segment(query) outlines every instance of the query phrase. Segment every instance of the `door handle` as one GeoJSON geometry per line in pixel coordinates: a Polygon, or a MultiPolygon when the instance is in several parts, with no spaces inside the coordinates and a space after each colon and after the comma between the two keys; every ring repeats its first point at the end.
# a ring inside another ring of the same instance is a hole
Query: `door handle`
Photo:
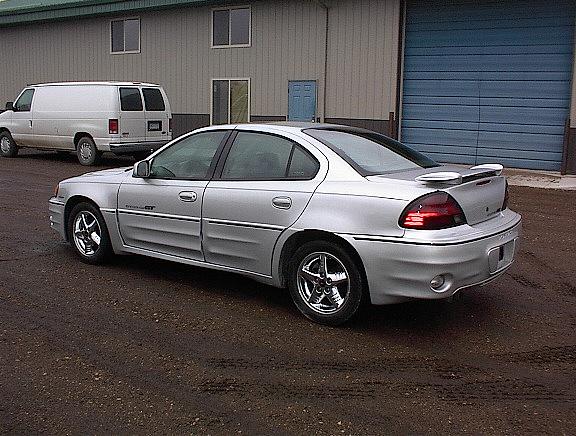
{"type": "Polygon", "coordinates": [[[179,193],[179,198],[181,201],[188,202],[192,202],[196,201],[197,197],[197,195],[195,192],[189,191],[184,191],[179,193]]]}
{"type": "Polygon", "coordinates": [[[32,128],[32,120],[29,120],[29,127],[32,128]]]}
{"type": "Polygon", "coordinates": [[[292,206],[292,201],[290,197],[275,197],[272,201],[273,206],[280,209],[288,209],[292,206]]]}

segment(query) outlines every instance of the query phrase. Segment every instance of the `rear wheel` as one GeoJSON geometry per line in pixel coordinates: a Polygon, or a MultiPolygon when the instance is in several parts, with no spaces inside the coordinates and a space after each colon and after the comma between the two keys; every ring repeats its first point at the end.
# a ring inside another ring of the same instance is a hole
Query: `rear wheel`
{"type": "Polygon", "coordinates": [[[8,131],[4,131],[0,133],[0,156],[5,157],[13,157],[17,156],[18,152],[18,147],[12,137],[8,131]]]}
{"type": "Polygon", "coordinates": [[[103,263],[109,258],[112,253],[112,248],[110,239],[106,224],[101,213],[93,204],[84,202],[75,206],[72,210],[67,224],[69,240],[76,254],[85,262],[91,264],[99,264],[103,263]]]}
{"type": "Polygon", "coordinates": [[[339,325],[349,320],[357,314],[363,298],[363,282],[361,273],[353,258],[339,245],[324,241],[307,242],[294,253],[289,269],[289,289],[293,300],[300,312],[310,319],[318,323],[328,325],[339,325]]]}
{"type": "Polygon", "coordinates": [[[86,136],[81,138],[80,139],[77,144],[77,156],[80,164],[87,166],[96,165],[99,161],[101,156],[101,152],[97,150],[96,146],[94,142],[91,138],[86,136]]]}

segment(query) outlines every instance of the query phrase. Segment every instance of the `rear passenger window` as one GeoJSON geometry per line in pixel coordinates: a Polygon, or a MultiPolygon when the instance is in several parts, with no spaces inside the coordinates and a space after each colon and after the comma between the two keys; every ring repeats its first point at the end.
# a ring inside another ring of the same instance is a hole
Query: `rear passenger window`
{"type": "Polygon", "coordinates": [[[137,88],[120,88],[120,92],[121,108],[122,111],[142,111],[143,109],[142,101],[139,89],[137,88]]]}
{"type": "Polygon", "coordinates": [[[165,111],[165,106],[163,98],[160,90],[156,88],[143,88],[142,91],[143,92],[146,111],[165,111]]]}
{"type": "Polygon", "coordinates": [[[247,132],[239,132],[226,159],[221,178],[231,180],[268,180],[291,179],[308,179],[313,178],[317,171],[317,162],[292,141],[277,136],[259,133],[247,132]],[[306,163],[306,158],[313,161],[306,163]]]}
{"type": "Polygon", "coordinates": [[[298,147],[296,147],[292,156],[290,167],[288,173],[288,177],[298,179],[309,179],[313,178],[316,174],[319,168],[319,164],[313,157],[303,150],[298,147]]]}

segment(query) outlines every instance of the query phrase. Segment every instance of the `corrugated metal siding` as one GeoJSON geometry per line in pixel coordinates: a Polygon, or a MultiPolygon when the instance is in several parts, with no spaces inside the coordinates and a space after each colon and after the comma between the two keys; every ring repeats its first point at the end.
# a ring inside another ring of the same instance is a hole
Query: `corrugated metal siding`
{"type": "MultiPolygon", "coordinates": [[[[325,10],[315,1],[252,1],[252,48],[214,49],[210,47],[211,7],[195,7],[127,14],[141,18],[141,54],[110,55],[109,20],[122,15],[17,26],[0,29],[0,55],[11,62],[0,62],[0,99],[12,101],[25,84],[54,81],[99,80],[148,81],[163,84],[169,96],[173,112],[184,114],[208,114],[210,110],[210,78],[251,78],[251,114],[257,116],[286,116],[288,108],[288,80],[318,80],[318,113],[323,114],[325,38],[325,10]]],[[[326,116],[336,118],[373,119],[386,120],[395,106],[398,38],[399,0],[369,0],[355,1],[337,0],[329,2],[331,25],[329,48],[328,94],[326,116]]]]}
{"type": "Polygon", "coordinates": [[[399,0],[361,0],[357,1],[334,1],[330,10],[328,53],[327,118],[351,118],[387,120],[391,111],[395,111],[396,99],[397,69],[400,4],[399,0]]]}
{"type": "Polygon", "coordinates": [[[540,169],[559,170],[562,158],[563,133],[565,121],[569,114],[574,42],[574,22],[575,2],[567,0],[545,2],[534,0],[492,1],[413,1],[408,2],[406,25],[402,121],[402,140],[442,162],[479,163],[498,161],[510,166],[540,169]]]}
{"type": "Polygon", "coordinates": [[[210,78],[251,78],[252,107],[250,112],[255,115],[279,115],[287,113],[288,102],[287,98],[288,80],[317,79],[320,87],[324,66],[324,11],[316,2],[257,2],[252,5],[252,48],[214,49],[210,47],[211,9],[207,7],[180,9],[130,15],[141,17],[141,54],[110,55],[109,18],[100,18],[53,22],[0,29],[0,54],[11,61],[0,63],[0,98],[11,101],[26,83],[75,80],[113,80],[146,81],[162,84],[169,95],[173,112],[197,114],[210,113],[210,78]]]}

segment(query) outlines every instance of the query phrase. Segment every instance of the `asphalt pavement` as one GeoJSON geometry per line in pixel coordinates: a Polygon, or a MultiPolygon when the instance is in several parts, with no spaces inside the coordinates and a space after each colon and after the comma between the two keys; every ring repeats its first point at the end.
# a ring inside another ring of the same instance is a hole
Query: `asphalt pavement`
{"type": "MultiPolygon", "coordinates": [[[[337,329],[312,324],[295,310],[286,291],[262,285],[244,277],[135,256],[116,257],[108,266],[83,265],[49,227],[47,202],[58,180],[93,170],[79,165],[74,157],[45,152],[25,152],[17,159],[0,159],[0,432],[8,434],[303,434],[574,434],[576,420],[576,191],[511,186],[511,207],[524,215],[524,234],[518,260],[501,279],[486,286],[469,290],[457,302],[417,302],[366,309],[356,321],[337,329]]],[[[128,158],[107,158],[99,168],[132,165],[128,158]]]]}

